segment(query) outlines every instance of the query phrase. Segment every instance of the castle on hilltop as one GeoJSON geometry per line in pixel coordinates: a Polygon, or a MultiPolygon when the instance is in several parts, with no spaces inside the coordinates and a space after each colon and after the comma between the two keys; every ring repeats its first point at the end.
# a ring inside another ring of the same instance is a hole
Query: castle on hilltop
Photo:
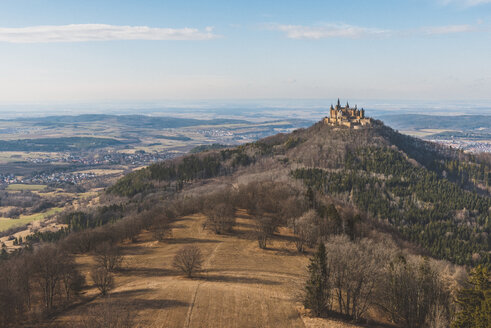
{"type": "Polygon", "coordinates": [[[349,103],[347,103],[345,107],[341,107],[339,97],[337,103],[335,107],[331,104],[330,111],[330,117],[325,117],[323,121],[326,124],[334,126],[334,125],[338,125],[356,128],[367,125],[371,124],[371,118],[365,117],[365,112],[363,108],[360,111],[355,104],[355,108],[350,108],[349,103]]]}

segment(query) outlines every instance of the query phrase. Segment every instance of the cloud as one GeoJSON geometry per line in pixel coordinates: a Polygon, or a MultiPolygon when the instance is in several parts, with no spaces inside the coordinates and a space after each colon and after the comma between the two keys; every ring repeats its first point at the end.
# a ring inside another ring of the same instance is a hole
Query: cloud
{"type": "Polygon", "coordinates": [[[21,43],[73,42],[100,41],[125,40],[208,40],[220,37],[213,33],[213,28],[208,27],[203,31],[193,28],[154,28],[146,26],[122,26],[102,24],[72,24],[70,25],[53,25],[37,26],[14,28],[0,28],[0,42],[21,43]]]}
{"type": "Polygon", "coordinates": [[[421,32],[423,32],[423,34],[432,35],[439,35],[450,34],[461,33],[477,31],[475,27],[470,25],[450,25],[448,26],[426,27],[421,29],[421,32]]]}
{"type": "Polygon", "coordinates": [[[491,0],[441,0],[440,2],[445,5],[449,5],[452,4],[468,7],[491,3],[491,0]]]}
{"type": "Polygon", "coordinates": [[[320,26],[285,25],[277,24],[271,24],[268,28],[275,30],[285,32],[288,38],[297,39],[314,39],[337,38],[348,38],[355,39],[369,36],[376,37],[380,37],[389,35],[391,31],[381,29],[360,27],[344,24],[331,24],[320,26]]]}
{"type": "Polygon", "coordinates": [[[288,25],[276,24],[269,24],[266,28],[278,31],[284,32],[287,38],[296,39],[309,39],[314,40],[334,38],[347,38],[351,39],[370,38],[395,37],[403,37],[426,36],[465,33],[474,32],[478,30],[476,26],[468,25],[429,26],[417,29],[403,30],[395,30],[372,28],[362,27],[343,24],[330,24],[318,26],[288,25]]]}

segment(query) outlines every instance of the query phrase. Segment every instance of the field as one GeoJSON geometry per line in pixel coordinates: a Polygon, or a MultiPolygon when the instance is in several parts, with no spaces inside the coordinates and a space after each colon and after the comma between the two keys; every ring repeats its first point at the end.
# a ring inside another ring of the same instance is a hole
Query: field
{"type": "Polygon", "coordinates": [[[7,186],[6,190],[13,191],[23,191],[27,190],[32,191],[40,191],[46,189],[47,186],[45,185],[24,184],[23,184],[11,184],[7,186]]]}
{"type": "Polygon", "coordinates": [[[445,132],[452,132],[456,130],[440,129],[415,129],[413,130],[405,130],[401,131],[402,133],[417,137],[422,138],[435,134],[445,132]]]}
{"type": "MultiPolygon", "coordinates": [[[[290,241],[291,235],[287,229],[281,230],[276,239],[264,250],[260,250],[251,234],[251,222],[244,213],[239,212],[236,230],[233,236],[225,235],[216,235],[202,228],[204,217],[200,215],[185,217],[175,223],[172,236],[166,241],[160,243],[154,240],[149,232],[142,232],[137,243],[122,245],[125,258],[123,267],[116,276],[116,288],[111,292],[110,299],[117,305],[134,311],[136,326],[141,327],[327,327],[347,328],[356,326],[324,319],[315,319],[307,317],[302,309],[298,296],[306,275],[307,256],[296,252],[294,246],[290,241]],[[179,248],[191,244],[199,246],[205,258],[203,271],[195,278],[189,280],[174,270],[171,264],[174,255],[179,248]]],[[[55,320],[59,325],[78,321],[92,306],[103,301],[92,286],[86,292],[86,296],[90,301],[71,310],[55,320]]],[[[88,273],[95,262],[89,255],[77,258],[83,272],[88,273]]],[[[91,284],[90,278],[86,281],[91,284]]]]}
{"type": "Polygon", "coordinates": [[[25,225],[32,222],[44,219],[45,218],[56,213],[60,212],[63,208],[51,208],[44,212],[31,215],[21,215],[19,219],[0,218],[0,231],[4,231],[13,227],[25,225]]]}

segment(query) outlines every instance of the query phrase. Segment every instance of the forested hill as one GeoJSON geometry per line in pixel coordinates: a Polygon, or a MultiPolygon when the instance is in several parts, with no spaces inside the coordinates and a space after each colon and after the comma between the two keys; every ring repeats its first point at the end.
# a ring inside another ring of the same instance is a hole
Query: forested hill
{"type": "Polygon", "coordinates": [[[111,194],[127,197],[143,197],[147,194],[157,192],[176,193],[194,182],[224,176],[239,176],[251,170],[255,172],[282,169],[290,174],[290,178],[302,181],[305,186],[305,194],[311,206],[319,211],[322,198],[329,197],[343,204],[355,206],[374,222],[391,225],[406,239],[424,248],[430,255],[460,264],[490,264],[491,173],[489,159],[478,157],[398,133],[376,120],[372,126],[356,130],[343,127],[330,127],[320,122],[307,129],[301,129],[289,134],[280,134],[234,148],[212,150],[156,164],[126,176],[106,191],[111,194]]]}

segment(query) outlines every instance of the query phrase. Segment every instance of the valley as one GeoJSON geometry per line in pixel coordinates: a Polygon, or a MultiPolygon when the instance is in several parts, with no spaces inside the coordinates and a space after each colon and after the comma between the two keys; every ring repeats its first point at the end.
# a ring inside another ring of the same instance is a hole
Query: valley
{"type": "Polygon", "coordinates": [[[295,119],[266,121],[250,121],[235,119],[210,119],[206,120],[166,117],[152,117],[141,115],[95,115],[55,116],[39,118],[23,118],[0,120],[0,191],[4,196],[0,204],[0,213],[4,218],[0,227],[0,234],[6,236],[1,239],[8,247],[12,246],[7,237],[13,234],[7,230],[14,228],[13,232],[29,223],[29,215],[36,215],[36,220],[43,217],[45,208],[60,206],[69,208],[73,202],[81,199],[85,201],[99,190],[110,185],[118,178],[135,169],[160,161],[177,157],[197,149],[206,149],[213,146],[234,145],[250,142],[266,136],[280,132],[289,132],[296,128],[306,126],[308,121],[295,119]],[[31,199],[23,204],[7,200],[17,198],[31,199]],[[39,209],[39,203],[45,204],[39,209]],[[21,215],[22,219],[17,219],[21,215]]]}

